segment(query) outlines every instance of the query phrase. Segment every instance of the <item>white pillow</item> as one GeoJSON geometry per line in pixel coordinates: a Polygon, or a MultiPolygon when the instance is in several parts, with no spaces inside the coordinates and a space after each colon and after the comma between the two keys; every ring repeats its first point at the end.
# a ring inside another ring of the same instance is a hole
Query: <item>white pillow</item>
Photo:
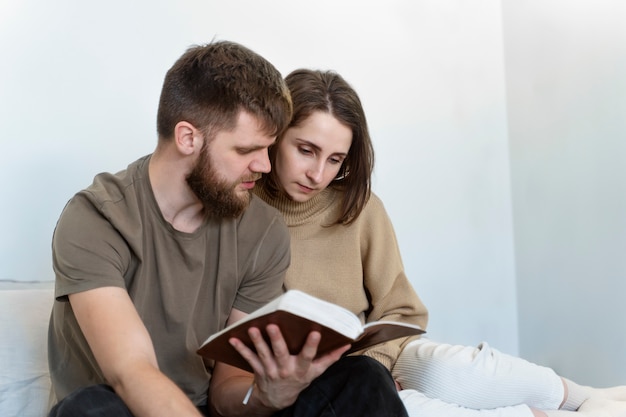
{"type": "Polygon", "coordinates": [[[47,330],[54,297],[53,288],[47,289],[32,289],[0,290],[0,417],[42,417],[47,414],[50,389],[50,380],[47,359],[47,330]]]}

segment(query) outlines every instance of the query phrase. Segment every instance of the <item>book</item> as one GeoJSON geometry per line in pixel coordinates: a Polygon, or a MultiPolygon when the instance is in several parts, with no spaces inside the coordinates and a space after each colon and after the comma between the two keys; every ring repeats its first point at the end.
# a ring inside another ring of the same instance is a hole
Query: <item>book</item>
{"type": "Polygon", "coordinates": [[[338,305],[315,297],[298,290],[289,290],[243,319],[210,336],[196,352],[203,357],[226,363],[251,372],[252,369],[246,360],[228,342],[230,338],[237,338],[252,350],[256,351],[248,335],[248,328],[253,327],[259,328],[268,344],[270,340],[264,328],[269,324],[275,324],[279,326],[291,354],[296,354],[300,352],[309,333],[315,330],[321,332],[321,339],[318,348],[317,357],[322,356],[341,346],[351,344],[350,353],[390,340],[426,333],[421,327],[413,324],[390,321],[380,321],[367,323],[363,325],[358,317],[350,311],[338,305]]]}

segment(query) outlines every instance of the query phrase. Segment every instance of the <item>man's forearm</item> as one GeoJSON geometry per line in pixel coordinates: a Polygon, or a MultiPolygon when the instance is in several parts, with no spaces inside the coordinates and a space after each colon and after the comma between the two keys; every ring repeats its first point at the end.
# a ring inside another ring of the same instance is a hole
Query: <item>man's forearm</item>
{"type": "Polygon", "coordinates": [[[141,371],[130,372],[118,381],[112,383],[113,388],[126,404],[135,417],[203,417],[197,408],[178,386],[157,369],[149,368],[141,371]]]}

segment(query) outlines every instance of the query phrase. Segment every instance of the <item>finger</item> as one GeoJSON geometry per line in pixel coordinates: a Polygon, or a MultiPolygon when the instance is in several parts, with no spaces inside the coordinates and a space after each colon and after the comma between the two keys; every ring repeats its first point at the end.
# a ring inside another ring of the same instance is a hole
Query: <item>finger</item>
{"type": "MultiPolygon", "coordinates": [[[[296,363],[298,368],[301,372],[305,372],[311,374],[311,368],[312,364],[315,359],[321,339],[321,334],[316,331],[310,332],[300,353],[298,354],[296,363]]],[[[314,369],[312,373],[314,377],[318,376],[329,366],[335,361],[324,361],[314,369]]]]}
{"type": "Polygon", "coordinates": [[[317,353],[317,347],[321,337],[318,331],[309,334],[301,351],[296,354],[291,353],[278,325],[268,325],[266,329],[270,338],[274,355],[274,359],[278,367],[279,376],[284,377],[291,375],[297,375],[300,377],[309,373],[310,366],[317,353]]]}
{"type": "Polygon", "coordinates": [[[248,333],[254,345],[256,350],[256,354],[262,365],[264,369],[264,373],[272,376],[276,375],[277,366],[272,349],[267,343],[264,338],[260,330],[253,327],[248,329],[248,333]]]}
{"type": "Polygon", "coordinates": [[[280,327],[274,324],[268,324],[265,329],[270,338],[270,341],[272,345],[272,351],[276,359],[281,358],[289,358],[290,354],[289,349],[281,331],[280,332],[280,327]]]}
{"type": "Polygon", "coordinates": [[[255,373],[256,374],[263,375],[264,367],[256,353],[250,349],[242,342],[236,338],[232,338],[228,341],[237,351],[250,365],[255,373]]]}
{"type": "Polygon", "coordinates": [[[302,349],[299,355],[300,359],[307,360],[310,362],[314,359],[317,354],[317,350],[319,346],[321,339],[321,334],[317,331],[311,331],[308,336],[302,349]]]}
{"type": "Polygon", "coordinates": [[[340,359],[346,351],[348,351],[351,345],[344,345],[314,360],[312,366],[315,370],[317,376],[321,375],[324,371],[334,363],[340,359]]]}

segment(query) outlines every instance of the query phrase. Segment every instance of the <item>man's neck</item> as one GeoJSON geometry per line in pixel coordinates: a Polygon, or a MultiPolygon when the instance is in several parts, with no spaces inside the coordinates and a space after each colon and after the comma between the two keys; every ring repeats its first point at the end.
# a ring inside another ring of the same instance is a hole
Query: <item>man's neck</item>
{"type": "Polygon", "coordinates": [[[164,218],[168,222],[177,230],[188,233],[192,233],[202,225],[204,218],[204,213],[202,204],[195,196],[188,186],[185,179],[185,168],[184,161],[180,159],[172,159],[155,151],[151,158],[149,168],[149,177],[157,204],[164,218]]]}

